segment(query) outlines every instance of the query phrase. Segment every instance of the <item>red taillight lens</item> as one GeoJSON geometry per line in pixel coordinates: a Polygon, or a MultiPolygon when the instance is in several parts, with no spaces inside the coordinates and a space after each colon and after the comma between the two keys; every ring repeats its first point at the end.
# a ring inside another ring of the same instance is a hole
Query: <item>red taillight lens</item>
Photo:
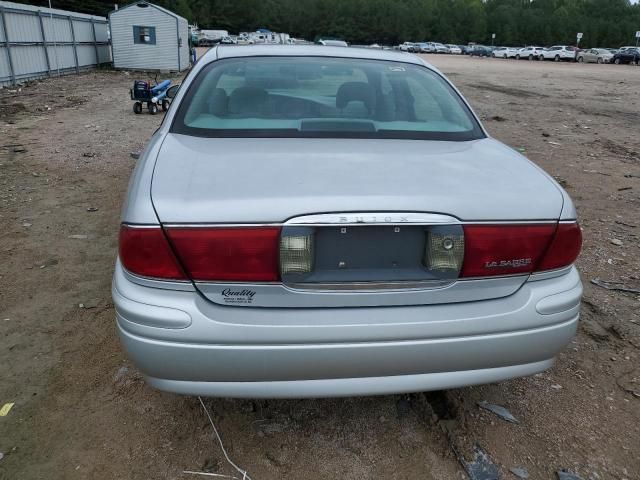
{"type": "Polygon", "coordinates": [[[541,271],[557,269],[570,265],[576,260],[581,250],[582,242],[582,235],[580,227],[576,222],[571,223],[559,223],[554,238],[541,261],[535,271],[541,271]]]}
{"type": "Polygon", "coordinates": [[[505,275],[532,272],[541,259],[554,234],[556,228],[556,224],[546,224],[542,225],[464,225],[465,241],[465,253],[461,277],[477,277],[505,275]]]}
{"type": "Polygon", "coordinates": [[[543,271],[561,268],[572,264],[579,254],[581,247],[581,231],[579,225],[575,222],[571,223],[528,225],[464,225],[465,241],[465,253],[461,277],[474,277],[495,276],[543,271]]]}
{"type": "Polygon", "coordinates": [[[157,227],[132,227],[124,225],[120,228],[119,243],[119,258],[125,269],[134,274],[142,276],[162,279],[183,280],[187,279],[176,259],[161,228],[157,227]]]}
{"type": "Polygon", "coordinates": [[[167,234],[176,252],[190,277],[197,281],[236,281],[241,282],[254,281],[259,282],[279,280],[279,245],[280,229],[271,227],[239,228],[178,228],[167,228],[167,234]]]}

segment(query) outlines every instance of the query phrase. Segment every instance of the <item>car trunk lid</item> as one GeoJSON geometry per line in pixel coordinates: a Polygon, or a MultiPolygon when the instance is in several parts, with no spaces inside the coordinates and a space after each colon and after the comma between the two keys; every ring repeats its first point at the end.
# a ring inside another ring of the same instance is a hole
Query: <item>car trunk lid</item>
{"type": "MultiPolygon", "coordinates": [[[[279,263],[279,277],[256,281],[235,276],[195,281],[201,292],[213,302],[232,305],[279,307],[316,307],[426,304],[476,300],[506,296],[516,291],[527,278],[527,274],[459,281],[460,269],[428,269],[426,246],[433,234],[440,240],[460,237],[465,224],[507,222],[548,224],[557,221],[562,208],[562,193],[546,174],[512,150],[490,139],[467,142],[443,142],[388,140],[285,139],[207,139],[170,134],[165,140],[157,160],[152,187],[152,201],[178,256],[192,243],[189,231],[196,229],[278,228],[278,235],[262,236],[258,247],[252,244],[243,250],[244,254],[268,247],[274,256],[260,266],[279,263]],[[283,267],[284,241],[301,245],[310,237],[314,243],[311,270],[291,273],[283,267]],[[185,232],[179,240],[177,231],[185,232]]],[[[208,257],[206,245],[198,259],[198,268],[221,260],[208,257]]]]}

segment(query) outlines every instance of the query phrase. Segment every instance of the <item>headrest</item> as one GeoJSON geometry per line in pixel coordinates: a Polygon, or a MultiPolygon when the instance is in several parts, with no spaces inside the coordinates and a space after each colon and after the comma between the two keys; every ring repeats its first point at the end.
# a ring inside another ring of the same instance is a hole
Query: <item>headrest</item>
{"type": "Polygon", "coordinates": [[[225,90],[220,88],[216,88],[213,93],[208,99],[208,113],[213,114],[211,115],[221,116],[227,113],[228,103],[228,97],[225,90]]]}
{"type": "Polygon", "coordinates": [[[228,108],[229,113],[236,114],[259,114],[262,112],[268,96],[267,91],[259,87],[249,86],[244,86],[235,89],[229,97],[228,108]]]}
{"type": "Polygon", "coordinates": [[[369,84],[365,82],[347,82],[340,86],[336,95],[336,107],[342,110],[352,101],[358,101],[362,102],[370,113],[372,113],[375,105],[375,93],[373,87],[369,84]]]}

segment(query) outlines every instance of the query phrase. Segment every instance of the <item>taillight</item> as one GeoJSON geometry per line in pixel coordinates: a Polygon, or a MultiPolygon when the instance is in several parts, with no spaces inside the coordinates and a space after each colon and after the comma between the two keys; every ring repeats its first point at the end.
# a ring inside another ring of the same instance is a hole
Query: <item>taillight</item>
{"type": "Polygon", "coordinates": [[[543,271],[561,268],[572,264],[577,258],[581,250],[582,242],[582,235],[580,227],[576,222],[570,223],[559,223],[555,235],[543,258],[536,268],[536,271],[543,271]]]}
{"type": "Polygon", "coordinates": [[[562,224],[492,225],[464,225],[465,256],[460,277],[480,277],[530,273],[561,268],[572,264],[578,256],[581,246],[581,238],[580,229],[577,223],[560,223],[562,224]]]}
{"type": "Polygon", "coordinates": [[[279,246],[280,228],[269,227],[231,228],[218,227],[206,228],[171,227],[166,230],[169,239],[189,276],[195,281],[216,281],[254,282],[279,281],[279,246]]]}
{"type": "Polygon", "coordinates": [[[498,224],[494,225],[464,225],[465,241],[465,253],[461,277],[479,277],[529,273],[533,272],[535,267],[540,261],[556,230],[556,224],[511,225],[507,224],[498,224]]]}
{"type": "Polygon", "coordinates": [[[125,269],[136,275],[167,280],[183,280],[187,279],[172,251],[162,230],[159,226],[155,227],[134,227],[122,225],[119,236],[119,258],[125,269]]]}

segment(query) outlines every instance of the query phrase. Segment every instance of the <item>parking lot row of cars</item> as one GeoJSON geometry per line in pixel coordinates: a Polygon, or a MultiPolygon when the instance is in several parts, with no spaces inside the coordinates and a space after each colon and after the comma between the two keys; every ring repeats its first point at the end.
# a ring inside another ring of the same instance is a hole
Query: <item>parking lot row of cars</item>
{"type": "Polygon", "coordinates": [[[435,42],[405,42],[395,48],[412,53],[430,53],[467,54],[472,56],[531,60],[569,61],[583,63],[597,63],[632,64],[636,65],[640,64],[640,48],[633,46],[624,46],[618,49],[598,48],[581,49],[573,46],[557,45],[546,47],[530,46],[521,48],[513,47],[495,47],[480,45],[467,46],[463,45],[444,44],[435,42]]]}
{"type": "Polygon", "coordinates": [[[596,48],[581,49],[576,47],[563,45],[557,45],[546,48],[531,46],[522,48],[502,47],[490,48],[492,47],[477,46],[473,49],[481,49],[482,56],[490,56],[495,58],[536,60],[541,61],[546,60],[559,62],[566,61],[585,63],[597,63],[632,64],[636,65],[640,64],[640,48],[631,46],[622,47],[618,49],[596,48]]]}

